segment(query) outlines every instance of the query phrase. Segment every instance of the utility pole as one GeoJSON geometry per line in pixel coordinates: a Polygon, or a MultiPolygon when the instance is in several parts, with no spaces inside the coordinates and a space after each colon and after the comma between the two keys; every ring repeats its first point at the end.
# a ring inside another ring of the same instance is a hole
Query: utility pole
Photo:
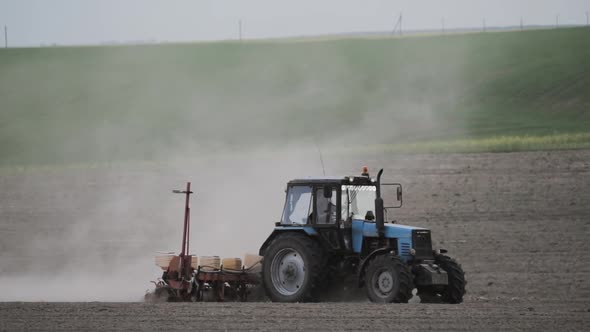
{"type": "Polygon", "coordinates": [[[242,22],[243,21],[239,20],[239,40],[242,41],[242,22]]]}
{"type": "Polygon", "coordinates": [[[392,31],[392,35],[396,35],[395,34],[399,26],[399,34],[401,37],[402,33],[402,14],[401,12],[397,20],[392,31]]]}
{"type": "Polygon", "coordinates": [[[8,30],[6,24],[4,27],[5,43],[5,48],[8,48],[8,30]]]}
{"type": "Polygon", "coordinates": [[[587,20],[587,24],[585,25],[589,26],[589,13],[587,10],[586,14],[587,20]]]}
{"type": "Polygon", "coordinates": [[[523,31],[523,19],[521,16],[520,21],[520,30],[523,31]]]}

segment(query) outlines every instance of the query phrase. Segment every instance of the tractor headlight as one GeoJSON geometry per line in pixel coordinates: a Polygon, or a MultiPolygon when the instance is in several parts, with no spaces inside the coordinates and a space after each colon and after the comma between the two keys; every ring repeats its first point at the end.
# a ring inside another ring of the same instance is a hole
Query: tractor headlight
{"type": "Polygon", "coordinates": [[[410,251],[410,255],[415,256],[416,254],[416,250],[413,248],[411,248],[410,251]]]}

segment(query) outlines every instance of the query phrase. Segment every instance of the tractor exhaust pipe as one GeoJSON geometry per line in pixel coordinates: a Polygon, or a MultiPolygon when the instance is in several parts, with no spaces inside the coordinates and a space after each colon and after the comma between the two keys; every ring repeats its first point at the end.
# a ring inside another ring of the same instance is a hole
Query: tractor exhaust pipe
{"type": "Polygon", "coordinates": [[[376,188],[375,211],[376,227],[379,237],[383,237],[385,231],[384,208],[384,204],[383,200],[381,196],[381,186],[380,182],[381,176],[383,172],[383,168],[379,170],[376,180],[377,183],[376,188]]]}

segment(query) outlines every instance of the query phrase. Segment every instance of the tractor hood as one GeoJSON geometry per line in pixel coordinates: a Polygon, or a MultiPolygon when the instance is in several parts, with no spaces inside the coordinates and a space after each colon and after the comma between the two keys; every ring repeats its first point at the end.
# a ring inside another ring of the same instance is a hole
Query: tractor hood
{"type": "MultiPolygon", "coordinates": [[[[359,253],[361,253],[363,238],[368,237],[377,237],[379,236],[375,222],[371,222],[364,220],[356,219],[352,221],[353,251],[359,253]]],[[[424,228],[395,224],[385,224],[384,237],[389,238],[397,238],[399,244],[406,244],[411,245],[412,241],[412,230],[428,230],[424,228]]]]}

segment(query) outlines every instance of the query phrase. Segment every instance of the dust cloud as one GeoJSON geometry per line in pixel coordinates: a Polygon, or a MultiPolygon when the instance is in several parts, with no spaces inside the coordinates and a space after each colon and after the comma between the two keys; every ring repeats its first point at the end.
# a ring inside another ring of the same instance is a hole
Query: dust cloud
{"type": "MultiPolygon", "coordinates": [[[[460,82],[460,67],[439,69],[447,72],[444,90],[411,92],[400,77],[379,74],[380,68],[358,69],[347,45],[332,48],[316,44],[264,44],[247,46],[228,44],[209,49],[204,46],[128,47],[105,49],[64,49],[62,54],[88,60],[90,64],[55,62],[55,53],[20,62],[10,70],[26,80],[40,79],[36,70],[50,62],[43,72],[48,76],[32,88],[42,90],[24,114],[46,113],[52,119],[49,127],[40,126],[37,136],[20,139],[16,132],[11,133],[14,142],[30,148],[26,153],[11,155],[10,164],[28,163],[58,165],[1,174],[2,196],[0,219],[6,226],[0,246],[0,301],[141,301],[144,292],[161,273],[152,260],[157,251],[178,251],[181,243],[183,196],[171,194],[171,189],[182,189],[189,180],[195,193],[191,198],[191,254],[241,258],[245,253],[255,253],[281,216],[286,182],[290,179],[322,174],[316,143],[323,149],[327,175],[355,172],[362,164],[350,164],[351,158],[328,153],[331,148],[390,142],[393,137],[427,134],[445,127],[445,120],[437,111],[437,103],[452,98],[453,85],[460,82]],[[221,66],[215,70],[207,67],[214,56],[220,57],[221,66]],[[66,77],[62,86],[48,81],[61,75],[66,77]],[[301,58],[301,48],[309,48],[309,57],[301,58]],[[186,63],[203,61],[203,67],[191,67],[186,63]],[[260,59],[262,53],[273,61],[260,59]]],[[[399,76],[414,79],[436,78],[439,68],[434,64],[421,68],[399,68],[399,76]]],[[[12,95],[8,103],[15,112],[27,97],[12,95]]],[[[17,124],[27,127],[33,118],[22,117],[17,124]]]]}

